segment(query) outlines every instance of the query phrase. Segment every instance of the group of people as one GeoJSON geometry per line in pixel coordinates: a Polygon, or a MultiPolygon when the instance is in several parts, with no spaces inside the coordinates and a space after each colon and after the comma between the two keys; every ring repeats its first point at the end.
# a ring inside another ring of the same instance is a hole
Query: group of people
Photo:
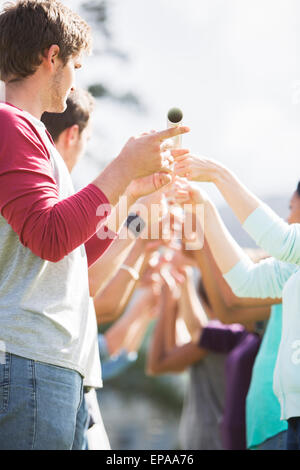
{"type": "Polygon", "coordinates": [[[5,101],[0,103],[0,314],[0,449],[66,449],[109,448],[109,441],[102,421],[95,390],[102,387],[102,381],[119,373],[133,362],[150,322],[156,321],[148,352],[146,370],[147,374],[179,373],[188,368],[190,375],[179,432],[181,449],[300,449],[300,384],[298,380],[300,361],[299,281],[300,247],[300,185],[291,198],[289,219],[286,223],[246,188],[230,170],[213,160],[191,154],[189,150],[172,145],[172,138],[190,131],[186,126],[147,132],[129,139],[117,157],[87,186],[75,193],[70,173],[84,151],[91,132],[92,97],[88,92],[75,87],[75,70],[82,66],[82,56],[91,50],[91,31],[85,21],[57,0],[19,0],[0,11],[0,78],[5,84],[5,101]],[[245,229],[261,249],[245,250],[238,245],[224,225],[216,207],[199,185],[190,181],[214,183],[245,229]],[[113,322],[103,335],[98,334],[97,324],[113,322]],[[187,235],[183,228],[191,218],[195,231],[187,235]],[[191,242],[198,238],[203,242],[200,246],[191,242]],[[126,211],[122,202],[126,198],[126,211]]]}

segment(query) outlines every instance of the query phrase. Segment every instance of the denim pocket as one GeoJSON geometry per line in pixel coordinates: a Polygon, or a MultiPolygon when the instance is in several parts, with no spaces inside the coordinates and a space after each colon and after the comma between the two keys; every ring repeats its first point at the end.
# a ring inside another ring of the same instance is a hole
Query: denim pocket
{"type": "Polygon", "coordinates": [[[2,353],[2,355],[4,360],[0,362],[0,413],[7,411],[9,399],[10,379],[10,371],[11,357],[10,353],[5,352],[7,353],[2,353]]]}

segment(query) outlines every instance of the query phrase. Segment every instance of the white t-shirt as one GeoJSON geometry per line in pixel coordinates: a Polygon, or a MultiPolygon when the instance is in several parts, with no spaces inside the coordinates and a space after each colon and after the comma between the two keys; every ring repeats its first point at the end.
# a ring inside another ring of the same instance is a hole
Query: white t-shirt
{"type": "MultiPolygon", "coordinates": [[[[0,343],[6,351],[30,359],[75,370],[83,376],[87,385],[101,386],[100,363],[98,350],[96,346],[97,330],[95,314],[90,305],[87,258],[84,245],[80,246],[56,263],[41,259],[21,243],[18,236],[4,218],[0,215],[0,263],[1,267],[0,282],[0,343]]],[[[48,137],[43,123],[24,111],[24,127],[28,126],[28,135],[33,134],[29,124],[33,125],[50,154],[54,177],[58,186],[59,196],[61,200],[75,194],[70,175],[62,158],[48,137]]]]}

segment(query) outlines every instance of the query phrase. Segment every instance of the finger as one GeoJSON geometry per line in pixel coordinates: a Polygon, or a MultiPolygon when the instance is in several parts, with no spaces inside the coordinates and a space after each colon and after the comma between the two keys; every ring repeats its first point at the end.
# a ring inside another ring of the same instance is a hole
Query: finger
{"type": "Polygon", "coordinates": [[[169,198],[176,198],[177,196],[181,196],[189,194],[189,191],[183,188],[171,188],[171,189],[165,192],[166,196],[169,198]]]}
{"type": "Polygon", "coordinates": [[[177,175],[177,170],[182,171],[180,170],[189,171],[192,169],[188,166],[190,165],[186,165],[180,164],[182,165],[176,165],[175,163],[174,168],[174,169],[176,172],[177,175]]]}
{"type": "MultiPolygon", "coordinates": [[[[185,161],[188,157],[189,159],[190,155],[189,151],[185,151],[185,153],[183,154],[177,155],[179,156],[174,155],[175,150],[174,148],[174,151],[171,151],[171,155],[172,154],[175,159],[176,157],[176,162],[180,162],[185,161]]],[[[177,153],[178,152],[184,149],[176,149],[177,153]]]]}
{"type": "Polygon", "coordinates": [[[174,168],[175,170],[179,170],[186,169],[184,170],[189,171],[190,169],[189,165],[185,163],[179,163],[181,164],[175,163],[174,168]]]}
{"type": "Polygon", "coordinates": [[[161,145],[161,149],[164,150],[172,149],[174,146],[174,140],[170,139],[166,139],[168,140],[163,141],[161,145]]]}
{"type": "Polygon", "coordinates": [[[184,126],[177,126],[179,127],[169,128],[164,130],[156,133],[156,138],[160,141],[162,142],[163,140],[168,139],[174,137],[178,135],[184,134],[190,131],[190,130],[188,127],[184,126]]]}
{"type": "Polygon", "coordinates": [[[172,179],[171,175],[167,173],[161,172],[162,173],[158,173],[154,174],[154,185],[156,189],[157,190],[158,190],[163,187],[170,183],[172,180],[172,179]]]}
{"type": "Polygon", "coordinates": [[[171,155],[168,157],[167,158],[170,164],[173,164],[174,163],[174,159],[172,155],[171,155]]]}
{"type": "Polygon", "coordinates": [[[169,162],[168,160],[164,160],[162,163],[161,168],[163,171],[169,173],[173,173],[173,169],[169,167],[169,162]]]}
{"type": "Polygon", "coordinates": [[[189,173],[186,168],[182,167],[183,168],[176,168],[175,166],[174,170],[175,174],[182,177],[188,177],[189,175],[189,173]]]}
{"type": "Polygon", "coordinates": [[[165,159],[169,159],[167,158],[171,157],[171,154],[170,150],[166,150],[161,152],[161,156],[165,159]]]}
{"type": "Polygon", "coordinates": [[[190,150],[188,149],[174,149],[170,151],[171,154],[176,160],[177,161],[183,160],[189,156],[190,156],[190,150]]]}

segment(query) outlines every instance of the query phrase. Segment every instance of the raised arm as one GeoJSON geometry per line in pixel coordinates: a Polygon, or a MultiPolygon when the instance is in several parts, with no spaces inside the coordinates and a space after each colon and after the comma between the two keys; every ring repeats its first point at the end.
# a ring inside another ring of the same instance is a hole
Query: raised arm
{"type": "MultiPolygon", "coordinates": [[[[112,231],[111,234],[116,237],[109,247],[99,260],[90,267],[89,274],[90,293],[93,297],[99,289],[103,290],[105,286],[113,277],[117,272],[137,240],[136,236],[145,242],[151,236],[152,230],[152,225],[159,224],[160,219],[163,209],[162,187],[160,181],[147,183],[147,178],[141,181],[143,188],[139,190],[139,195],[144,191],[147,195],[138,198],[136,203],[127,208],[122,208],[123,203],[119,203],[116,209],[116,214],[115,218],[126,217],[128,212],[132,214],[140,213],[144,226],[140,228],[139,233],[133,234],[131,228],[124,223],[117,237],[112,231]],[[160,184],[160,189],[156,191],[154,189],[160,184]],[[153,204],[158,210],[152,211],[153,204]]],[[[135,248],[142,247],[146,248],[146,243],[137,244],[135,248]]],[[[136,191],[135,196],[131,196],[128,200],[133,200],[138,196],[136,191]]],[[[142,267],[142,265],[138,265],[138,272],[142,267]]],[[[159,175],[155,176],[160,180],[159,175]]],[[[133,248],[133,252],[137,251],[133,248]]]]}
{"type": "MultiPolygon", "coordinates": [[[[110,209],[110,204],[114,205],[133,179],[149,175],[158,171],[168,171],[169,163],[168,157],[164,156],[160,150],[160,146],[164,139],[169,137],[171,130],[130,139],[116,159],[89,185],[77,193],[63,199],[59,193],[59,188],[54,176],[49,152],[46,144],[29,120],[24,117],[15,107],[9,110],[0,106],[0,126],[3,131],[0,146],[0,206],[1,214],[19,237],[21,243],[37,256],[48,261],[57,262],[91,238],[96,232],[99,221],[104,220],[110,209]],[[99,207],[104,209],[99,212],[99,207]]],[[[176,134],[187,132],[186,128],[171,131],[176,134]]]]}
{"type": "Polygon", "coordinates": [[[106,342],[109,354],[112,355],[117,354],[120,350],[124,349],[128,352],[137,351],[144,336],[147,327],[152,318],[151,313],[154,306],[154,299],[150,288],[146,288],[141,294],[141,295],[121,318],[116,321],[105,333],[106,342]]]}
{"type": "Polygon", "coordinates": [[[179,310],[184,320],[190,335],[193,341],[197,340],[203,329],[206,325],[208,320],[199,298],[199,296],[196,290],[195,285],[193,278],[193,274],[190,268],[186,268],[186,277],[185,281],[182,286],[181,294],[179,302],[179,310]]]}
{"type": "MultiPolygon", "coordinates": [[[[104,323],[112,321],[119,317],[124,310],[138,282],[138,277],[145,258],[145,241],[138,238],[124,262],[124,263],[129,269],[120,269],[114,277],[103,288],[98,291],[94,297],[94,304],[98,323],[104,323]],[[130,269],[136,274],[136,277],[131,274],[130,269]]],[[[106,272],[100,269],[98,272],[99,266],[96,266],[89,269],[94,269],[95,288],[96,287],[100,276],[100,281],[106,278],[106,272]]],[[[114,261],[111,256],[105,257],[105,263],[107,257],[107,263],[113,263],[114,261]]],[[[120,239],[120,244],[124,241],[120,239]]]]}
{"type": "Polygon", "coordinates": [[[206,241],[205,241],[203,249],[193,252],[193,256],[201,272],[201,279],[212,310],[217,318],[224,323],[242,323],[250,321],[258,321],[269,317],[270,313],[270,305],[281,302],[281,299],[266,299],[244,298],[238,297],[234,294],[222,275],[213,257],[206,241]]]}
{"type": "Polygon", "coordinates": [[[257,264],[253,263],[232,237],[225,226],[216,208],[203,191],[186,183],[190,196],[190,201],[195,208],[199,204],[204,205],[204,232],[211,251],[218,266],[224,277],[236,295],[242,297],[266,298],[270,297],[275,299],[281,297],[283,287],[288,278],[297,270],[297,266],[271,259],[264,260],[257,264]]]}
{"type": "Polygon", "coordinates": [[[288,224],[276,214],[265,204],[243,185],[232,172],[217,162],[206,158],[191,156],[187,157],[183,156],[179,160],[176,165],[176,172],[180,175],[187,175],[191,180],[198,181],[206,181],[213,182],[218,188],[232,209],[244,228],[260,247],[278,260],[299,265],[300,263],[300,224],[288,224]]]}
{"type": "Polygon", "coordinates": [[[179,346],[176,345],[176,333],[175,335],[177,312],[177,306],[172,296],[171,292],[167,293],[167,287],[165,287],[163,293],[160,313],[154,331],[148,353],[146,370],[148,375],[157,375],[167,373],[179,373],[185,370],[187,367],[200,360],[205,356],[206,352],[198,347],[192,342],[179,346]],[[167,339],[168,334],[169,340],[167,339]]]}

